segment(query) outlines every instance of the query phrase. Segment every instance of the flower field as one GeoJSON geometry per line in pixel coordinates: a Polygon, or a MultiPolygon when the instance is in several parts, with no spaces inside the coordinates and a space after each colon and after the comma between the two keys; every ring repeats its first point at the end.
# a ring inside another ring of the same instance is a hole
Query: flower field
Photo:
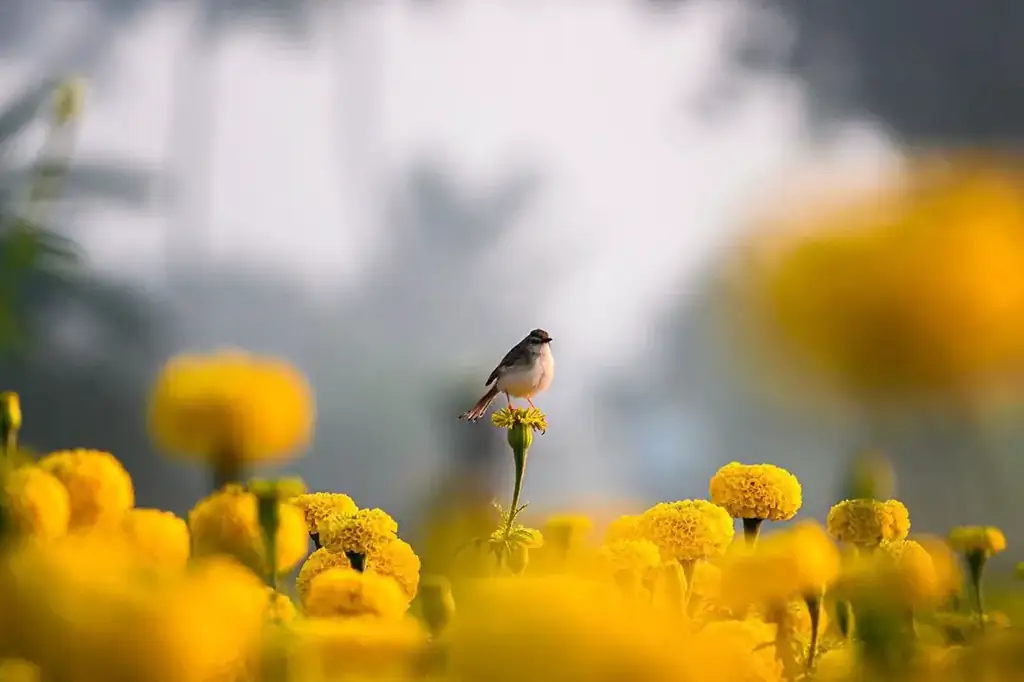
{"type": "Polygon", "coordinates": [[[249,467],[295,455],[309,442],[315,409],[304,379],[285,363],[237,352],[172,359],[154,388],[150,419],[156,442],[207,464],[215,488],[182,519],[166,511],[136,507],[131,478],[113,454],[81,449],[27,457],[17,443],[22,414],[16,394],[3,394],[4,469],[3,552],[0,574],[2,680],[185,682],[241,680],[678,680],[708,682],[799,680],[1012,680],[1024,669],[1022,638],[1002,613],[984,610],[983,589],[986,560],[1006,547],[998,528],[953,528],[947,538],[911,536],[911,513],[898,501],[866,497],[837,502],[823,523],[800,517],[802,486],[792,474],[769,464],[728,464],[710,480],[708,499],[664,502],[599,528],[583,515],[552,516],[533,528],[522,525],[522,483],[535,432],[547,430],[546,417],[536,410],[504,409],[493,416],[494,427],[506,430],[516,479],[510,506],[496,505],[491,534],[465,540],[452,558],[450,575],[421,575],[421,561],[386,511],[360,505],[342,492],[307,492],[301,480],[242,480],[249,467]]]}
{"type": "MultiPolygon", "coordinates": [[[[447,541],[442,571],[424,572],[423,547],[412,547],[388,512],[339,491],[310,491],[302,480],[257,480],[260,466],[300,456],[311,444],[317,408],[306,379],[286,361],[235,351],[172,358],[155,381],[147,410],[152,441],[169,456],[190,458],[209,473],[210,491],[185,517],[137,505],[131,477],[113,453],[79,449],[32,456],[18,439],[24,416],[16,392],[0,394],[0,477],[0,682],[324,682],[340,680],[499,682],[775,682],[788,681],[1009,682],[1024,678],[1024,636],[1008,615],[1013,596],[996,590],[989,559],[1007,548],[996,527],[963,526],[940,537],[913,533],[913,512],[891,493],[890,474],[876,457],[855,472],[850,499],[837,500],[823,520],[802,515],[803,490],[797,478],[779,467],[754,461],[724,465],[708,482],[706,499],[665,501],[604,523],[579,513],[531,519],[523,486],[530,452],[550,427],[537,409],[503,408],[484,426],[506,432],[514,486],[477,531],[454,520],[437,531],[447,541]]],[[[1024,181],[1018,169],[969,159],[959,166],[931,165],[883,196],[814,216],[815,228],[752,250],[734,292],[759,352],[802,359],[818,383],[866,410],[895,398],[943,395],[1000,400],[1017,396],[1024,353],[1024,181]]]]}

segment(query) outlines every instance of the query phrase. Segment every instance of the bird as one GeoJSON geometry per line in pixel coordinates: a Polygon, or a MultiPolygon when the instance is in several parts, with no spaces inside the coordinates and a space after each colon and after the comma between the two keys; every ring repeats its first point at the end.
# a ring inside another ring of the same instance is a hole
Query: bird
{"type": "Polygon", "coordinates": [[[471,409],[460,415],[460,419],[473,422],[478,420],[484,415],[495,398],[501,393],[505,394],[509,408],[513,408],[512,397],[526,399],[532,408],[536,408],[531,398],[548,388],[554,376],[555,363],[551,349],[552,338],[544,329],[534,329],[508,352],[490,374],[485,383],[488,390],[471,409]]]}

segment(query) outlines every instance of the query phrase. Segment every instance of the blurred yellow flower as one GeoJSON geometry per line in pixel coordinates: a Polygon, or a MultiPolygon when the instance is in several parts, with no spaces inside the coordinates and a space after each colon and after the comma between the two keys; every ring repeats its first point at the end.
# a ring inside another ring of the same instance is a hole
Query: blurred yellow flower
{"type": "Polygon", "coordinates": [[[601,563],[609,572],[627,571],[643,575],[655,568],[661,564],[661,557],[659,549],[653,542],[646,540],[618,540],[604,545],[600,548],[598,556],[601,563]]]}
{"type": "Polygon", "coordinates": [[[797,478],[784,469],[770,464],[747,465],[733,462],[720,468],[711,479],[709,487],[711,501],[723,508],[734,518],[785,521],[793,518],[802,505],[802,488],[797,478]]]}
{"type": "Polygon", "coordinates": [[[946,541],[939,537],[924,535],[915,539],[930,556],[940,589],[946,596],[960,593],[963,586],[964,578],[958,558],[946,541]]]}
{"type": "Polygon", "coordinates": [[[402,616],[410,604],[393,579],[370,572],[360,572],[350,569],[337,567],[328,569],[312,578],[302,606],[310,617],[342,616],[346,617],[371,616],[386,618],[396,618],[402,616]]]}
{"type": "Polygon", "coordinates": [[[880,501],[868,499],[845,500],[833,506],[829,511],[826,522],[828,531],[836,540],[863,547],[875,547],[884,541],[901,540],[907,537],[910,527],[909,514],[905,506],[897,500],[880,501]]]}
{"type": "Polygon", "coordinates": [[[902,610],[929,608],[936,605],[944,595],[929,554],[916,541],[899,540],[883,542],[878,552],[848,557],[838,580],[833,589],[835,595],[855,602],[870,603],[877,607],[882,606],[895,612],[902,610]]]}
{"type": "MultiPolygon", "coordinates": [[[[192,553],[197,557],[221,554],[233,556],[261,576],[268,571],[262,530],[258,521],[256,496],[237,485],[229,485],[199,501],[188,514],[188,524],[192,537],[192,553]]],[[[308,550],[308,537],[304,515],[300,509],[288,503],[279,503],[279,522],[276,539],[278,572],[282,574],[287,573],[305,557],[308,550]]]]}
{"type": "Polygon", "coordinates": [[[582,514],[558,514],[547,517],[540,530],[543,536],[547,539],[548,543],[559,548],[567,550],[578,546],[586,541],[589,534],[593,529],[593,523],[590,518],[582,514]]]}
{"type": "Polygon", "coordinates": [[[94,450],[78,449],[51,453],[39,460],[38,465],[63,483],[68,491],[71,511],[69,529],[79,529],[119,522],[123,513],[134,506],[135,500],[133,483],[128,473],[120,462],[110,453],[94,450]]]}
{"type": "Polygon", "coordinates": [[[0,502],[3,506],[8,522],[12,524],[15,533],[45,540],[59,537],[67,532],[71,516],[70,498],[66,487],[56,478],[40,467],[30,465],[17,467],[7,472],[4,481],[4,496],[0,502]]]}
{"type": "Polygon", "coordinates": [[[328,518],[338,515],[342,516],[355,514],[359,510],[352,498],[342,493],[319,492],[303,494],[293,498],[289,501],[304,512],[308,531],[311,534],[318,534],[322,532],[321,527],[328,518]]]}
{"type": "Polygon", "coordinates": [[[107,654],[127,670],[124,679],[143,679],[158,682],[177,682],[184,680],[235,679],[251,667],[256,659],[267,612],[267,591],[261,581],[248,570],[232,560],[217,558],[199,562],[180,582],[161,590],[132,609],[116,622],[116,635],[107,654]]]}
{"type": "Polygon", "coordinates": [[[683,638],[676,623],[671,623],[655,612],[639,612],[619,598],[616,592],[570,577],[484,579],[467,586],[459,598],[459,614],[450,628],[452,674],[464,682],[566,682],[599,682],[613,677],[638,682],[657,682],[684,679],[688,656],[679,648],[683,638]]]}
{"type": "Polygon", "coordinates": [[[1001,530],[995,527],[971,526],[961,526],[951,529],[949,536],[949,543],[952,548],[961,553],[981,552],[986,555],[992,555],[1006,550],[1006,540],[1001,530]]]}
{"type": "Polygon", "coordinates": [[[315,418],[314,398],[305,377],[291,365],[281,360],[229,349],[207,355],[184,355],[173,358],[164,366],[153,388],[149,406],[149,423],[152,436],[158,445],[169,452],[209,461],[218,467],[277,461],[292,457],[308,445],[312,437],[315,418]]]}
{"type": "Polygon", "coordinates": [[[42,671],[38,665],[34,663],[23,659],[15,658],[0,659],[0,679],[4,682],[42,682],[43,676],[42,671]]]}
{"type": "Polygon", "coordinates": [[[892,559],[892,572],[885,578],[896,594],[895,598],[916,608],[932,606],[947,594],[935,569],[931,556],[921,544],[912,540],[895,540],[882,543],[881,548],[884,554],[892,559]]]}
{"type": "Polygon", "coordinates": [[[19,395],[14,391],[0,392],[0,435],[4,442],[0,442],[0,453],[7,454],[16,448],[17,433],[22,425],[22,414],[19,395]]]}
{"type": "Polygon", "coordinates": [[[685,644],[685,651],[690,654],[692,678],[696,682],[706,680],[733,680],[747,682],[780,682],[783,678],[783,671],[774,646],[776,627],[755,619],[710,622],[699,631],[685,644]]]}
{"type": "Polygon", "coordinates": [[[609,525],[605,531],[604,538],[604,543],[611,543],[621,540],[633,540],[644,539],[640,526],[642,515],[623,515],[613,520],[609,525]]]}
{"type": "Polygon", "coordinates": [[[762,349],[776,350],[838,386],[864,398],[1001,388],[1024,367],[1024,188],[1024,176],[1015,160],[954,153],[943,159],[914,159],[882,190],[855,195],[837,206],[816,206],[788,225],[773,225],[766,235],[758,235],[740,252],[755,256],[741,265],[738,291],[755,329],[742,335],[762,349]]]}
{"type": "Polygon", "coordinates": [[[268,597],[267,606],[267,619],[273,621],[288,623],[294,621],[298,614],[296,607],[292,600],[287,595],[268,587],[266,588],[268,597]]]}
{"type": "Polygon", "coordinates": [[[188,527],[185,521],[170,512],[154,509],[136,508],[125,513],[121,521],[121,528],[137,551],[158,565],[172,569],[183,569],[189,558],[191,550],[191,539],[188,527]]]}
{"type": "Polygon", "coordinates": [[[397,537],[398,525],[391,516],[381,509],[361,509],[352,514],[344,515],[332,515],[324,518],[320,525],[320,541],[323,547],[361,554],[369,554],[377,544],[391,541],[397,537]]]}
{"type": "Polygon", "coordinates": [[[301,618],[291,624],[285,646],[289,682],[314,682],[343,679],[357,679],[400,680],[411,679],[427,643],[426,633],[413,618],[385,619],[370,617],[357,618],[301,618]]]}
{"type": "Polygon", "coordinates": [[[660,503],[643,513],[640,526],[644,535],[658,546],[663,558],[686,562],[690,562],[718,557],[725,553],[734,536],[735,531],[733,521],[727,511],[718,505],[702,500],[685,500],[669,503],[660,503]]]}
{"type": "Polygon", "coordinates": [[[821,527],[813,522],[802,522],[789,529],[768,535],[753,549],[730,552],[724,559],[723,574],[723,599],[736,609],[748,604],[759,605],[772,605],[806,597],[820,597],[839,574],[840,559],[838,550],[821,527]]]}

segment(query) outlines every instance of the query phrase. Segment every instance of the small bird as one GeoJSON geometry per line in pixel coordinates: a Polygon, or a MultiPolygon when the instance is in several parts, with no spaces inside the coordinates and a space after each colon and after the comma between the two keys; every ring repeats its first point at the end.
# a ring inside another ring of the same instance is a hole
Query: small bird
{"type": "Polygon", "coordinates": [[[550,346],[552,339],[547,332],[541,329],[534,329],[521,341],[507,353],[485,382],[489,389],[472,408],[460,416],[461,420],[475,421],[481,418],[499,393],[504,393],[511,409],[513,397],[526,399],[533,408],[532,397],[548,388],[554,376],[555,363],[550,346]]]}

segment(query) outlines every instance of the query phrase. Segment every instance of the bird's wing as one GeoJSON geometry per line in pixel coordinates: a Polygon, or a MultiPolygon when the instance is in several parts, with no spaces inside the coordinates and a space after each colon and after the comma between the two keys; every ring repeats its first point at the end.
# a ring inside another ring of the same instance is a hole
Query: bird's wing
{"type": "Polygon", "coordinates": [[[516,344],[503,358],[491,373],[485,383],[485,386],[489,386],[505,371],[510,368],[527,360],[527,355],[522,344],[516,344]]]}

